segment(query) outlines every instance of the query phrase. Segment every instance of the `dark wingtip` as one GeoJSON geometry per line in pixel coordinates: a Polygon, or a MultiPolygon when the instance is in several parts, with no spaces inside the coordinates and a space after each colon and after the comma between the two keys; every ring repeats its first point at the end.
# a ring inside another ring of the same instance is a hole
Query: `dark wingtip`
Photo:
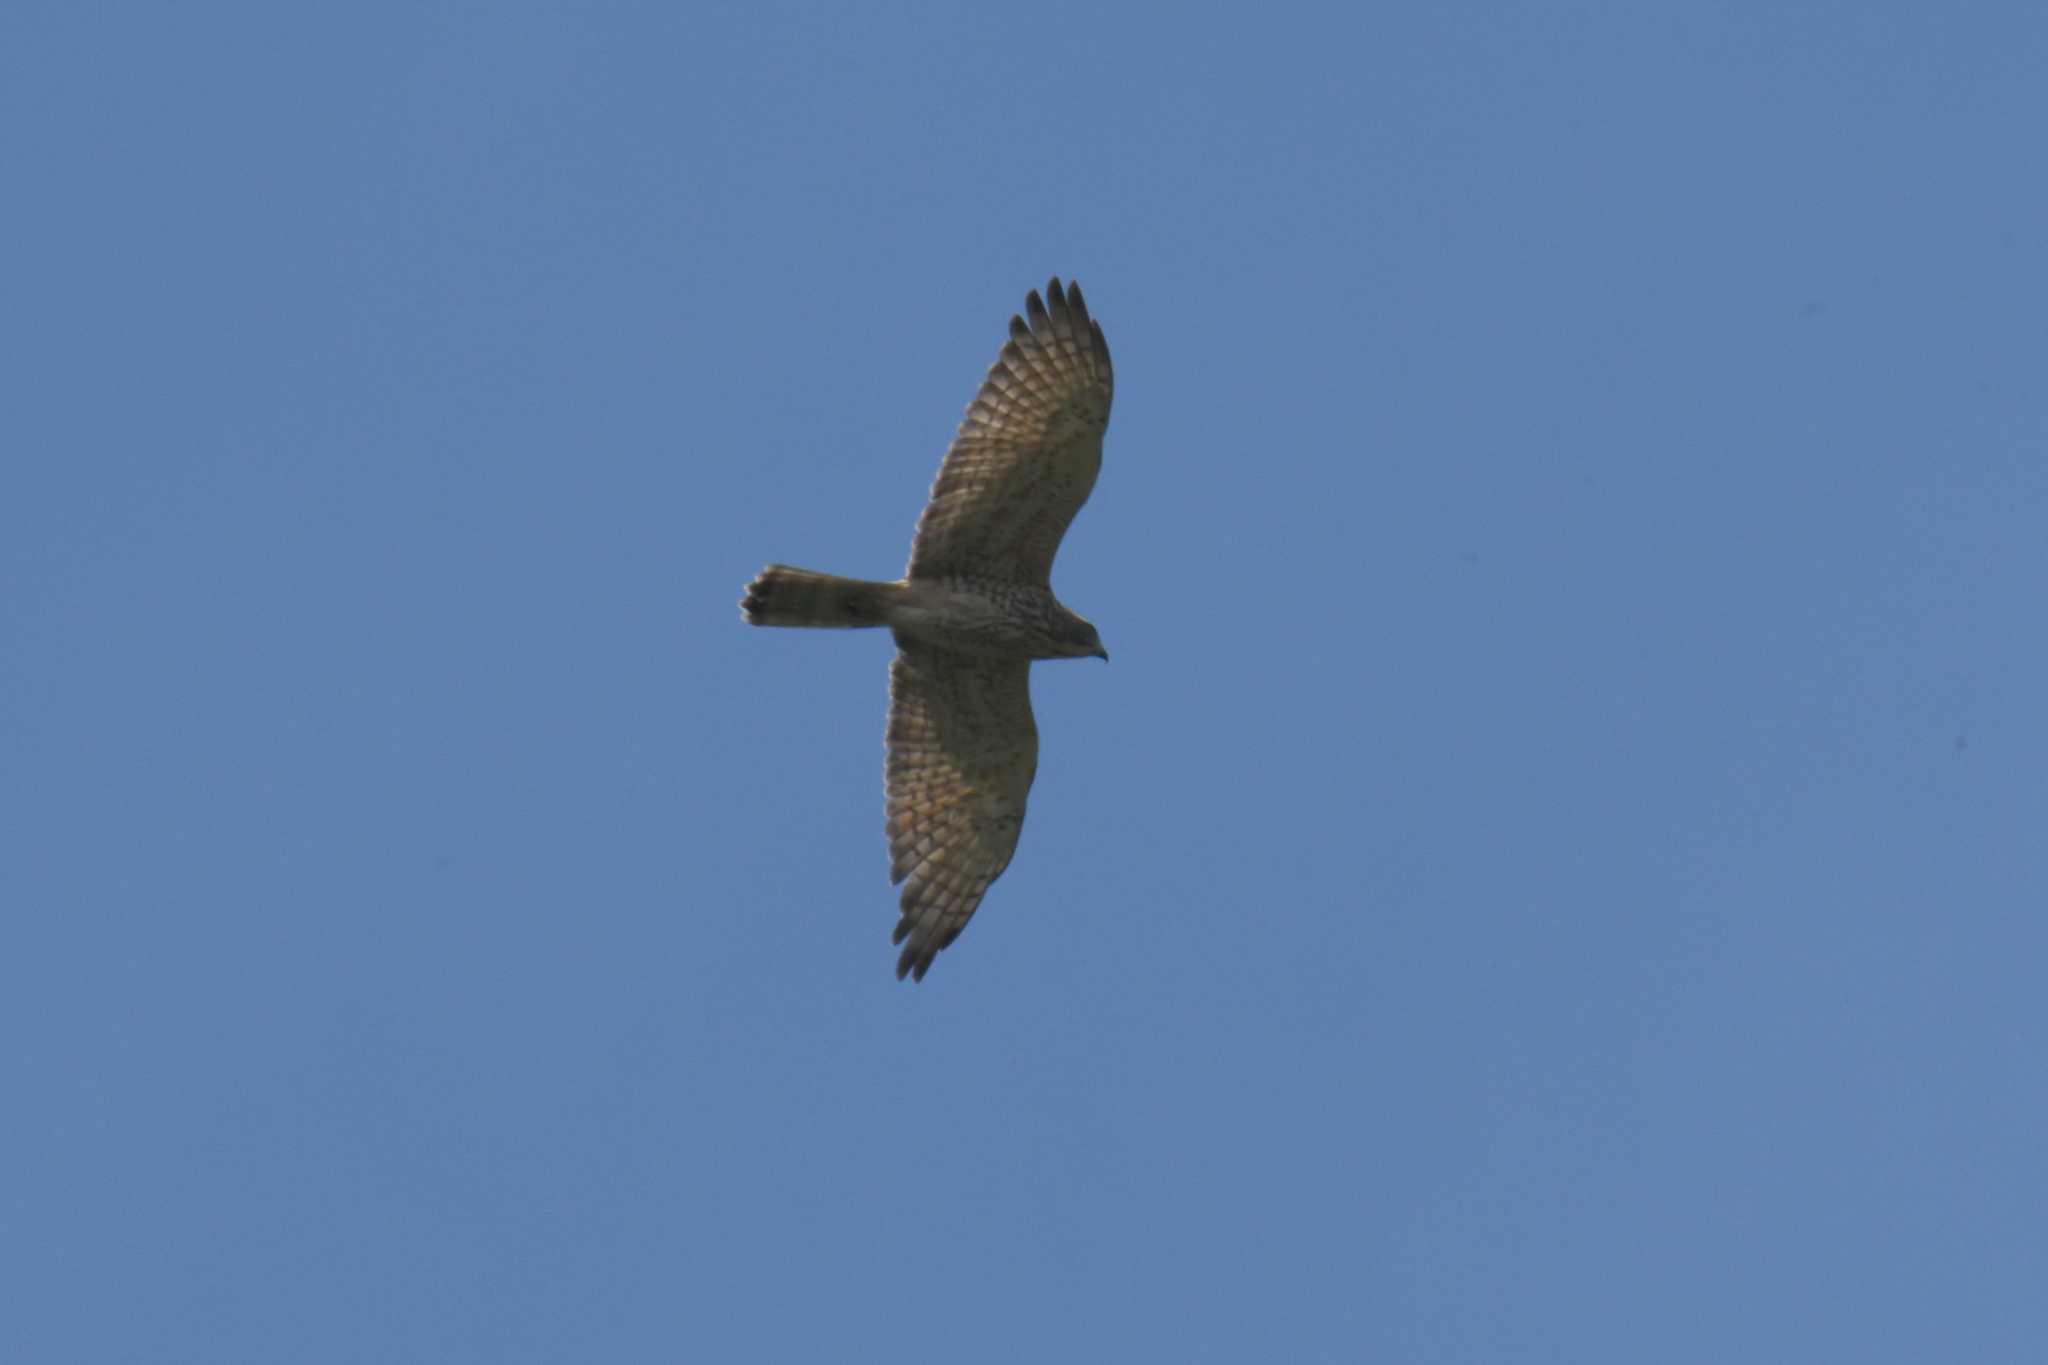
{"type": "Polygon", "coordinates": [[[906,939],[910,940],[903,948],[896,965],[896,977],[900,981],[907,976],[914,981],[921,981],[943,944],[934,944],[922,936],[911,937],[915,926],[912,916],[906,913],[899,920],[892,935],[892,944],[905,944],[906,939]]]}
{"type": "Polygon", "coordinates": [[[1099,336],[1099,328],[1089,317],[1080,285],[1076,282],[1063,283],[1059,276],[1055,275],[1049,279],[1043,294],[1034,289],[1027,293],[1025,314],[1013,316],[1010,323],[1011,338],[1020,340],[1030,333],[1038,331],[1049,324],[1084,325],[1085,329],[1099,336]]]}
{"type": "Polygon", "coordinates": [[[1077,323],[1081,324],[1084,331],[1092,324],[1080,286],[1076,281],[1068,285],[1066,291],[1066,303],[1071,316],[1077,323]]]}
{"type": "Polygon", "coordinates": [[[903,950],[896,965],[896,978],[900,981],[907,976],[914,982],[921,982],[933,961],[935,953],[919,943],[912,943],[903,950]]]}

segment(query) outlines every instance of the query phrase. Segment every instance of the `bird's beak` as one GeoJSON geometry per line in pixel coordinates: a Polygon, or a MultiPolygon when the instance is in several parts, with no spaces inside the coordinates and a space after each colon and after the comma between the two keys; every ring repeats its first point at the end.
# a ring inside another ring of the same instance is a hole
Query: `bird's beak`
{"type": "Polygon", "coordinates": [[[1107,649],[1098,648],[1094,656],[1099,658],[1108,663],[1110,657],[1107,649]]]}

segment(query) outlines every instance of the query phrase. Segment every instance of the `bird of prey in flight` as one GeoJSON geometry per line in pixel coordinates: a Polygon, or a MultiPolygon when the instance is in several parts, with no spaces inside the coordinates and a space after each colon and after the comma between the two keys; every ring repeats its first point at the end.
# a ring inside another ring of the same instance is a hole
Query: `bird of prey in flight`
{"type": "Polygon", "coordinates": [[[772,563],[749,584],[740,607],[747,622],[759,626],[889,628],[895,639],[886,743],[886,824],[893,882],[904,884],[893,941],[902,945],[896,974],[921,980],[939,952],[955,940],[1015,853],[1036,768],[1038,742],[1027,682],[1033,660],[1108,656],[1093,625],[1057,601],[1049,584],[1052,564],[1063,535],[1095,485],[1113,393],[1112,360],[1101,327],[1090,318],[1080,287],[1053,278],[1042,297],[1033,290],[952,441],[916,529],[906,575],[892,582],[850,579],[772,563]]]}

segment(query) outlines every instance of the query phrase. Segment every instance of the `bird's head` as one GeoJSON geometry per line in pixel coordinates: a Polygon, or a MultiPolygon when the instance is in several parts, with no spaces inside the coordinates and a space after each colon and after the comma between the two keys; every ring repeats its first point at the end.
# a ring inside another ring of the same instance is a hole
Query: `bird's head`
{"type": "Polygon", "coordinates": [[[1051,625],[1053,638],[1060,651],[1059,657],[1093,657],[1108,660],[1110,656],[1103,646],[1096,627],[1092,623],[1062,607],[1051,625]]]}

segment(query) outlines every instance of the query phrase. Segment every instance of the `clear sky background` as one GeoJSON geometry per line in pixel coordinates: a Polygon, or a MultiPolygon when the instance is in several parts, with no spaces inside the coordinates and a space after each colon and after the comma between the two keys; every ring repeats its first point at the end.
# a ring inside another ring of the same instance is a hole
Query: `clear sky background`
{"type": "Polygon", "coordinates": [[[1419,5],[80,5],[11,2],[0,15],[0,408],[0,1065],[0,1357],[10,1361],[2018,1361],[2048,1339],[2048,403],[2048,15],[2036,4],[1419,5]],[[921,987],[895,981],[880,790],[887,637],[747,630],[734,603],[764,561],[893,577],[943,448],[1029,287],[1080,279],[1118,362],[1106,465],[1055,574],[1115,656],[1035,670],[1043,762],[1018,860],[921,987]]]}

